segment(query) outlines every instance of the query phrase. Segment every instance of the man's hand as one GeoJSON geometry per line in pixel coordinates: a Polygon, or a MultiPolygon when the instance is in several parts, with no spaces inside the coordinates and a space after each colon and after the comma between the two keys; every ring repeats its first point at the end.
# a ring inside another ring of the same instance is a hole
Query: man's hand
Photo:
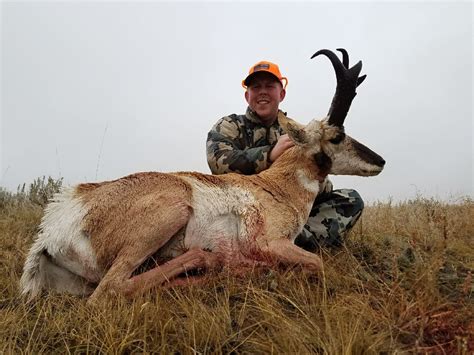
{"type": "Polygon", "coordinates": [[[294,142],[289,138],[288,134],[285,134],[280,136],[276,144],[271,151],[269,157],[270,162],[274,162],[284,151],[293,146],[294,146],[294,142]]]}

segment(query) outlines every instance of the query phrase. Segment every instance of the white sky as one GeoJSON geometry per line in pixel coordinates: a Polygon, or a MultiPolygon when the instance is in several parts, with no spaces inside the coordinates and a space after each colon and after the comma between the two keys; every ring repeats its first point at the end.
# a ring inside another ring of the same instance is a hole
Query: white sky
{"type": "Polygon", "coordinates": [[[368,78],[360,87],[346,121],[346,132],[382,155],[387,162],[385,170],[377,177],[332,177],[335,188],[355,187],[367,201],[414,198],[418,192],[424,196],[452,200],[460,196],[473,196],[473,93],[472,88],[473,6],[471,2],[298,2],[247,2],[243,3],[215,2],[102,2],[70,1],[42,3],[24,2],[2,2],[1,7],[1,125],[0,185],[14,191],[18,185],[41,176],[63,177],[67,185],[80,182],[113,179],[138,171],[197,171],[209,173],[205,155],[205,142],[208,131],[220,117],[233,113],[243,113],[247,107],[240,83],[251,65],[260,60],[275,61],[289,81],[287,96],[281,107],[289,116],[306,123],[327,113],[335,87],[334,72],[327,58],[308,59],[317,49],[345,47],[351,56],[351,63],[362,60],[368,78]]]}

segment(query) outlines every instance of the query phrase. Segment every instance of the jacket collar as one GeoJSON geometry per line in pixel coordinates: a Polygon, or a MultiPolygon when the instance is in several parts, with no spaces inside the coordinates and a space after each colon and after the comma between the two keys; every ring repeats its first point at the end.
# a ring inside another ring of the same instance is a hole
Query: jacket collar
{"type": "MultiPolygon", "coordinates": [[[[255,124],[263,125],[261,120],[257,113],[254,111],[249,107],[247,107],[246,114],[245,113],[246,118],[252,122],[257,123],[255,124]]],[[[275,126],[279,126],[278,120],[276,119],[272,125],[269,127],[275,126]]],[[[278,111],[281,112],[281,110],[278,111]]]]}

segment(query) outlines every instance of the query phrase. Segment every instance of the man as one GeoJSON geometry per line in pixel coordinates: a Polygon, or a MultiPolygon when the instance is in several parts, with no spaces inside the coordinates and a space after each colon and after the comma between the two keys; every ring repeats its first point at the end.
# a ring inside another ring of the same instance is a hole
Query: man
{"type": "MultiPolygon", "coordinates": [[[[213,174],[222,174],[232,172],[246,174],[255,174],[266,169],[287,149],[294,144],[282,130],[278,123],[277,117],[279,110],[279,105],[285,97],[288,80],[281,75],[278,65],[265,61],[261,61],[250,68],[248,76],[242,81],[242,86],[246,89],[245,96],[248,106],[245,116],[233,114],[222,118],[216,123],[208,134],[207,143],[207,157],[209,166],[213,174]]],[[[340,246],[347,231],[356,223],[362,212],[364,205],[360,195],[354,190],[347,189],[339,190],[333,190],[332,183],[326,178],[320,185],[320,191],[314,203],[308,220],[302,232],[295,240],[295,244],[309,251],[315,251],[322,247],[340,246]]]]}

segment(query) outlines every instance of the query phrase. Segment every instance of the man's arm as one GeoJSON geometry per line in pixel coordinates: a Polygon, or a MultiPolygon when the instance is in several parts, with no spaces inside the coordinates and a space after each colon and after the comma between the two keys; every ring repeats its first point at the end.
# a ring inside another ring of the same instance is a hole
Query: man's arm
{"type": "MultiPolygon", "coordinates": [[[[224,117],[216,123],[208,134],[206,147],[208,164],[213,174],[222,174],[232,172],[240,173],[248,175],[258,173],[268,168],[274,160],[286,150],[295,144],[289,139],[287,134],[280,136],[276,144],[253,148],[242,147],[239,138],[241,136],[239,124],[228,117],[224,117]]],[[[318,194],[318,198],[323,199],[331,193],[333,189],[331,181],[327,177],[324,181],[320,183],[320,190],[318,194]]]]}
{"type": "Polygon", "coordinates": [[[228,117],[224,117],[216,123],[208,134],[206,147],[208,164],[213,174],[221,174],[234,172],[248,175],[258,173],[268,168],[272,164],[269,160],[269,154],[273,147],[272,145],[250,148],[241,145],[241,134],[239,124],[228,117]]]}

